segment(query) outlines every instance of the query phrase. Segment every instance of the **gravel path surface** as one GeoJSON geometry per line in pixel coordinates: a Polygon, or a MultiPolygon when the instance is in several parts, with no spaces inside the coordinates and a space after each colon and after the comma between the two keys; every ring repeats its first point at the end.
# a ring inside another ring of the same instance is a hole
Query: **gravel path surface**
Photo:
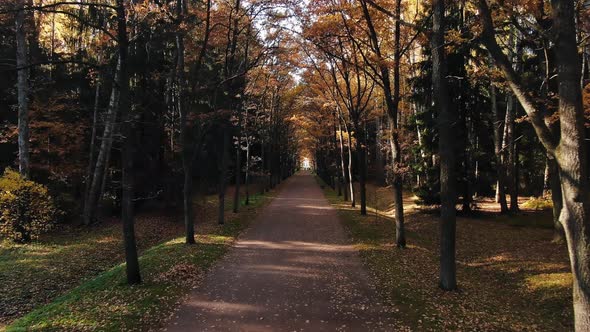
{"type": "Polygon", "coordinates": [[[178,310],[175,317],[170,321],[166,331],[394,331],[393,314],[388,307],[381,305],[358,256],[357,252],[348,242],[334,208],[330,206],[312,175],[302,172],[289,179],[279,194],[265,209],[235,244],[228,255],[209,272],[203,283],[178,310]]]}

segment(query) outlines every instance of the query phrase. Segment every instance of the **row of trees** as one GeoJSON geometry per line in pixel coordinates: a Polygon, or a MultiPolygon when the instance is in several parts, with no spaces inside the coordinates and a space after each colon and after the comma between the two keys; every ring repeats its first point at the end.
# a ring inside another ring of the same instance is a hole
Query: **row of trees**
{"type": "Polygon", "coordinates": [[[22,0],[3,3],[0,11],[2,59],[16,59],[1,63],[2,69],[9,79],[3,80],[1,94],[5,130],[1,146],[3,167],[17,164],[22,177],[47,184],[56,197],[60,208],[68,213],[70,219],[88,225],[98,222],[106,214],[121,210],[129,284],[141,282],[134,230],[134,213],[138,208],[163,202],[159,207],[168,208],[181,203],[186,229],[186,244],[195,243],[194,193],[218,193],[219,199],[219,224],[224,222],[226,192],[229,184],[235,184],[233,210],[236,214],[243,199],[248,205],[251,187],[254,182],[261,191],[272,188],[293,172],[298,161],[297,143],[292,132],[290,91],[295,83],[282,61],[286,54],[279,31],[263,35],[265,18],[272,18],[274,14],[267,2],[243,2],[239,0],[204,0],[144,1],[106,0],[82,1],[22,0]],[[19,112],[10,112],[7,105],[13,105],[19,112]]]}
{"type": "Polygon", "coordinates": [[[8,79],[0,81],[0,110],[5,126],[2,136],[2,166],[18,165],[21,176],[49,185],[61,209],[88,225],[96,222],[109,210],[122,212],[129,283],[141,282],[133,229],[134,211],[154,201],[182,205],[187,243],[195,243],[193,193],[218,193],[220,224],[224,221],[226,187],[234,182],[234,213],[240,208],[240,187],[245,186],[247,203],[250,185],[256,181],[263,190],[274,186],[296,169],[300,155],[314,160],[319,174],[367,214],[367,178],[391,184],[396,224],[396,246],[406,246],[402,192],[412,189],[424,203],[441,206],[441,249],[440,286],[447,290],[455,290],[455,219],[458,203],[465,214],[475,207],[474,195],[495,195],[501,212],[517,212],[519,195],[550,193],[554,208],[556,239],[567,242],[574,279],[574,307],[577,331],[590,330],[590,275],[586,125],[582,91],[589,78],[588,61],[589,9],[584,1],[562,0],[488,1],[484,0],[412,2],[397,0],[325,0],[306,3],[272,0],[243,1],[239,0],[17,0],[0,4],[0,69],[8,79]]]}
{"type": "Polygon", "coordinates": [[[456,290],[455,227],[457,205],[462,213],[469,213],[476,205],[475,196],[495,196],[502,214],[518,212],[518,195],[549,195],[553,201],[556,239],[567,243],[572,269],[576,331],[590,330],[590,230],[588,190],[587,134],[582,92],[590,77],[588,67],[589,8],[583,2],[571,0],[500,2],[482,0],[451,2],[434,0],[430,3],[364,0],[352,1],[331,0],[298,7],[294,12],[300,19],[299,42],[303,53],[302,66],[306,68],[301,80],[309,89],[300,106],[304,124],[314,138],[312,151],[319,174],[355,206],[360,203],[360,214],[366,214],[366,183],[368,174],[377,182],[388,181],[392,189],[396,227],[396,245],[402,249],[406,244],[402,191],[412,189],[425,204],[440,205],[440,287],[446,290],[456,290]],[[358,180],[358,201],[352,183],[356,176],[358,180]]]}

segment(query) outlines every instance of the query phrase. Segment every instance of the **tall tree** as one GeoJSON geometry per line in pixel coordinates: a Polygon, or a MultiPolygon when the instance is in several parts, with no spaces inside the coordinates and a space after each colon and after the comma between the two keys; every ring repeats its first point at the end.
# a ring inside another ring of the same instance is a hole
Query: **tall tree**
{"type": "Polygon", "coordinates": [[[496,39],[491,12],[486,0],[478,0],[477,4],[481,18],[483,29],[481,37],[484,44],[491,54],[496,64],[502,72],[514,94],[527,114],[540,140],[549,153],[554,156],[559,169],[563,199],[560,220],[564,227],[573,278],[573,290],[575,326],[576,331],[590,331],[590,203],[588,195],[589,189],[585,143],[584,116],[580,83],[581,68],[576,39],[575,12],[575,0],[551,0],[553,40],[556,49],[555,56],[557,71],[559,104],[558,109],[560,130],[556,133],[552,132],[547,115],[530,95],[521,81],[521,77],[514,71],[508,58],[503,52],[496,39]]]}
{"type": "Polygon", "coordinates": [[[177,72],[176,78],[177,84],[177,107],[180,114],[180,139],[182,147],[182,163],[184,175],[183,190],[183,200],[185,231],[185,242],[188,244],[195,244],[194,216],[192,196],[193,184],[193,174],[192,169],[194,166],[192,162],[193,155],[187,131],[189,130],[187,122],[188,112],[187,108],[185,104],[186,99],[185,94],[186,85],[185,78],[185,54],[184,37],[180,27],[184,21],[185,9],[186,6],[183,0],[177,0],[176,6],[177,16],[178,30],[176,34],[177,62],[176,66],[177,72]]]}
{"type": "MultiPolygon", "coordinates": [[[[400,46],[401,26],[401,0],[396,0],[395,15],[395,25],[393,55],[393,88],[391,82],[391,74],[385,58],[382,52],[378,32],[374,25],[366,0],[361,0],[363,15],[367,25],[370,38],[370,45],[376,57],[376,61],[379,68],[375,75],[380,81],[380,85],[382,89],[386,104],[388,117],[391,124],[390,129],[390,146],[393,177],[392,184],[395,213],[396,231],[396,243],[397,247],[402,248],[406,246],[403,206],[403,183],[400,171],[402,158],[401,157],[401,148],[399,134],[399,125],[398,118],[400,98],[400,70],[401,50],[400,46]]],[[[367,61],[367,56],[363,58],[367,61]]]]}
{"type": "Polygon", "coordinates": [[[501,153],[503,165],[502,168],[505,172],[503,176],[506,180],[508,191],[510,195],[510,212],[518,212],[518,206],[517,181],[517,177],[515,164],[516,160],[515,141],[514,136],[517,102],[513,96],[507,96],[505,117],[504,124],[504,129],[501,153]]]}
{"type": "MultiPolygon", "coordinates": [[[[101,195],[104,190],[106,179],[106,172],[108,167],[111,150],[115,133],[117,117],[120,109],[118,106],[120,98],[120,90],[117,86],[117,84],[113,84],[108,106],[105,117],[104,126],[101,143],[95,163],[91,164],[92,170],[91,175],[86,182],[88,187],[84,201],[83,220],[86,225],[92,224],[96,219],[97,210],[101,195]]],[[[115,82],[120,81],[121,71],[121,60],[119,55],[116,66],[114,78],[115,82]]]]}
{"type": "Polygon", "coordinates": [[[490,90],[491,103],[493,118],[494,149],[496,160],[496,165],[497,169],[496,174],[497,178],[496,185],[496,191],[495,196],[496,202],[500,204],[500,213],[507,213],[508,209],[505,192],[505,185],[504,162],[502,156],[503,155],[502,148],[502,137],[504,122],[500,117],[496,87],[492,83],[490,90]]]}
{"type": "Polygon", "coordinates": [[[454,132],[458,119],[457,115],[450,106],[450,101],[446,75],[445,42],[445,5],[444,0],[432,0],[432,21],[433,26],[431,38],[432,60],[432,80],[435,108],[438,112],[439,151],[440,161],[440,193],[441,199],[440,242],[440,287],[445,290],[456,290],[456,261],[455,254],[456,220],[456,185],[455,154],[454,150],[455,142],[454,132]]]}
{"type": "MultiPolygon", "coordinates": [[[[18,143],[19,171],[25,178],[29,178],[30,163],[29,140],[29,76],[27,36],[26,16],[27,18],[26,0],[18,0],[17,5],[15,24],[16,38],[16,46],[17,84],[18,106],[18,143]]],[[[29,27],[31,30],[33,27],[29,27]]]]}
{"type": "MultiPolygon", "coordinates": [[[[221,150],[217,151],[218,157],[219,170],[218,191],[218,224],[225,224],[225,198],[227,186],[227,171],[228,167],[229,159],[230,134],[227,123],[222,123],[221,125],[222,145],[221,150]]],[[[228,120],[222,119],[223,122],[228,120]]]]}
{"type": "Polygon", "coordinates": [[[122,202],[121,200],[123,230],[125,250],[127,281],[130,284],[136,284],[141,283],[141,279],[134,228],[134,157],[136,148],[135,135],[133,128],[134,116],[131,112],[129,101],[128,50],[129,44],[128,39],[125,0],[117,0],[116,14],[117,18],[117,36],[120,66],[120,71],[119,80],[117,83],[119,90],[119,105],[122,121],[123,146],[121,154],[122,166],[122,202]]]}

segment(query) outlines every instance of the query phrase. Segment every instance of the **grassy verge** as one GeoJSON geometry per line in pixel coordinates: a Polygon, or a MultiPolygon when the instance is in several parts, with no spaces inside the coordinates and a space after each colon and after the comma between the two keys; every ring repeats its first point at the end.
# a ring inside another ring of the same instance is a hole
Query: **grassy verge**
{"type": "Polygon", "coordinates": [[[117,266],[99,275],[46,305],[31,312],[7,327],[5,331],[88,331],[92,330],[111,331],[143,331],[158,327],[171,313],[181,298],[198,285],[207,269],[226,252],[230,245],[267,202],[275,195],[271,191],[268,195],[251,197],[250,205],[242,207],[239,215],[228,213],[225,226],[216,225],[216,218],[211,218],[207,213],[197,226],[197,238],[198,244],[190,246],[185,245],[180,237],[160,244],[144,252],[140,259],[143,281],[141,285],[131,287],[126,285],[124,265],[117,266]]]}
{"type": "MultiPolygon", "coordinates": [[[[96,226],[86,227],[69,227],[44,235],[40,240],[30,244],[24,245],[6,241],[0,243],[0,331],[3,323],[6,324],[39,306],[48,303],[57,297],[119,263],[124,259],[123,255],[120,223],[113,219],[96,226]]],[[[179,236],[182,232],[183,226],[171,216],[151,214],[138,216],[136,223],[139,251],[143,252],[149,248],[179,236]]]]}
{"type": "Polygon", "coordinates": [[[387,214],[372,208],[374,203],[387,201],[388,189],[369,199],[369,215],[364,217],[346,203],[326,185],[324,191],[327,198],[338,211],[344,226],[358,249],[369,272],[376,282],[377,289],[383,299],[399,310],[396,314],[406,326],[413,330],[439,331],[444,330],[513,331],[572,331],[571,281],[566,250],[564,246],[551,243],[552,230],[533,225],[528,226],[519,221],[517,228],[505,220],[457,218],[457,268],[459,292],[443,292],[438,287],[438,219],[436,214],[428,214],[412,209],[406,211],[406,220],[408,248],[401,251],[393,246],[394,232],[394,220],[387,214]]]}

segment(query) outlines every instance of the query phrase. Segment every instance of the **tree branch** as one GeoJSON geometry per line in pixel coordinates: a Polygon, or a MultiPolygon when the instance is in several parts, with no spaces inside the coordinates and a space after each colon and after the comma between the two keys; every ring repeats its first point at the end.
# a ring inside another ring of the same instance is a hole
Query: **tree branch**
{"type": "Polygon", "coordinates": [[[512,67],[512,64],[508,58],[503,52],[496,39],[491,13],[486,0],[478,0],[477,4],[483,27],[481,36],[481,40],[490,53],[491,56],[495,63],[503,73],[508,83],[514,94],[531,120],[531,122],[542,144],[544,145],[548,152],[553,153],[558,144],[558,140],[552,133],[545,121],[545,115],[541,108],[535,103],[533,99],[524,87],[519,76],[512,67]]]}

